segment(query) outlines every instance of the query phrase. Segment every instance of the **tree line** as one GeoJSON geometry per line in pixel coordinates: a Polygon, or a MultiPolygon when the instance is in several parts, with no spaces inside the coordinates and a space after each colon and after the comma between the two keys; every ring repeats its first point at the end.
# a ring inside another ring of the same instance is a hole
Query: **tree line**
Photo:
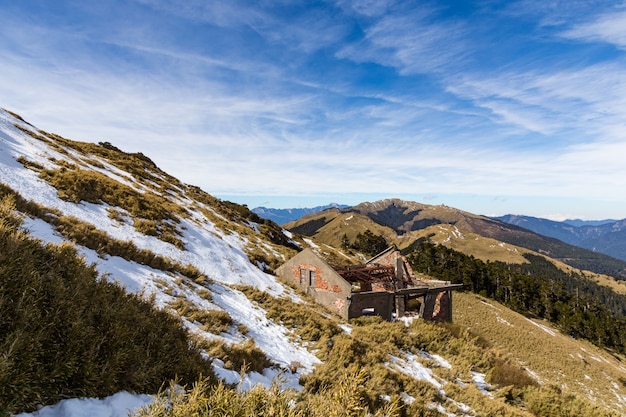
{"type": "Polygon", "coordinates": [[[509,264],[501,262],[485,262],[444,246],[422,241],[414,244],[405,251],[406,257],[414,271],[424,273],[435,278],[464,284],[466,289],[473,292],[495,300],[520,313],[530,317],[545,319],[553,323],[565,333],[575,338],[584,338],[599,346],[626,353],[626,297],[596,283],[580,274],[561,270],[544,257],[526,254],[527,264],[509,264]]]}

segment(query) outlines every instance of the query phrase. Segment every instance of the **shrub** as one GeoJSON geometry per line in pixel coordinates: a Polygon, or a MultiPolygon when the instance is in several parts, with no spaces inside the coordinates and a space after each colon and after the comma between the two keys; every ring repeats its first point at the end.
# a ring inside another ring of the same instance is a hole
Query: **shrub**
{"type": "Polygon", "coordinates": [[[233,323],[233,320],[227,312],[222,310],[199,310],[196,314],[192,315],[192,319],[201,323],[202,323],[204,330],[215,334],[219,334],[227,331],[233,323]]]}
{"type": "Polygon", "coordinates": [[[526,402],[528,411],[537,416],[572,417],[617,417],[617,413],[608,411],[586,400],[570,395],[566,395],[561,392],[559,388],[549,386],[545,387],[531,387],[526,390],[523,397],[526,402]]]}
{"type": "Polygon", "coordinates": [[[190,343],[188,335],[179,320],[136,295],[128,294],[119,286],[98,278],[95,268],[87,266],[70,244],[44,245],[19,231],[19,221],[12,213],[15,207],[9,199],[3,199],[0,205],[0,259],[0,314],[3,324],[0,328],[0,403],[10,412],[33,410],[37,404],[52,403],[64,398],[87,396],[98,397],[110,395],[121,390],[148,392],[156,392],[164,381],[177,377],[184,381],[195,381],[200,373],[213,378],[210,365],[190,343]]]}
{"type": "Polygon", "coordinates": [[[305,342],[313,342],[314,347],[318,350],[317,355],[324,361],[329,344],[334,336],[343,332],[337,324],[338,319],[327,316],[325,311],[321,313],[322,307],[315,303],[310,302],[300,303],[293,302],[290,298],[286,297],[277,298],[267,293],[250,286],[239,286],[238,289],[242,291],[249,299],[257,303],[267,312],[267,316],[292,331],[293,336],[305,342]]]}
{"type": "Polygon", "coordinates": [[[492,384],[504,387],[511,386],[518,389],[530,386],[537,386],[537,382],[525,371],[521,367],[510,364],[501,359],[496,359],[494,365],[487,376],[487,381],[492,384]]]}
{"type": "Polygon", "coordinates": [[[248,391],[238,391],[221,383],[216,386],[200,379],[189,390],[185,387],[181,388],[173,381],[168,388],[160,392],[153,403],[139,410],[131,416],[136,417],[183,417],[194,416],[198,417],[209,416],[266,416],[295,417],[304,415],[292,407],[294,395],[291,391],[281,391],[277,385],[269,389],[257,386],[248,391]]]}
{"type": "Polygon", "coordinates": [[[137,411],[132,417],[181,417],[194,416],[198,417],[221,416],[312,417],[396,417],[400,415],[400,409],[397,401],[391,402],[374,414],[361,394],[361,385],[365,377],[362,373],[356,372],[342,375],[335,388],[321,391],[316,395],[298,396],[294,391],[282,389],[276,381],[268,390],[258,385],[247,391],[236,390],[223,384],[213,385],[201,380],[195,383],[191,389],[181,389],[174,383],[170,384],[169,388],[160,392],[153,403],[137,411]]]}
{"type": "Polygon", "coordinates": [[[33,170],[38,172],[44,169],[45,168],[41,165],[33,161],[28,160],[25,156],[21,156],[19,157],[18,157],[17,161],[21,163],[24,167],[29,168],[33,170]]]}
{"type": "Polygon", "coordinates": [[[241,372],[247,372],[252,371],[262,373],[264,369],[271,367],[273,364],[267,357],[264,352],[257,347],[253,339],[249,339],[241,343],[235,344],[231,344],[218,340],[203,340],[196,340],[198,347],[204,349],[209,356],[222,360],[226,368],[241,372]]]}
{"type": "Polygon", "coordinates": [[[233,323],[233,320],[227,312],[222,310],[211,310],[201,309],[181,298],[176,298],[169,306],[175,310],[181,316],[185,317],[191,321],[201,323],[205,331],[215,334],[219,334],[222,332],[226,332],[233,323]]]}
{"type": "Polygon", "coordinates": [[[55,170],[49,169],[41,172],[39,176],[56,188],[60,198],[76,203],[83,201],[98,204],[102,202],[125,209],[134,217],[155,220],[176,219],[175,214],[178,210],[174,205],[162,197],[150,192],[141,193],[127,185],[119,182],[97,171],[80,169],[77,165],[71,165],[69,169],[64,167],[55,170]]]}

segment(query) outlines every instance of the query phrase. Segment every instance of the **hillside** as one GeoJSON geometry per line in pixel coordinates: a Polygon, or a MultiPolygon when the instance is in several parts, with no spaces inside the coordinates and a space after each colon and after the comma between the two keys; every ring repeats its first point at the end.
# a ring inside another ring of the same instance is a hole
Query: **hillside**
{"type": "Polygon", "coordinates": [[[309,215],[283,226],[288,229],[317,239],[328,244],[340,246],[344,233],[350,241],[354,240],[357,234],[369,230],[401,248],[406,248],[415,241],[421,239],[429,239],[484,260],[511,262],[524,262],[521,255],[529,251],[542,254],[578,269],[587,270],[600,274],[606,274],[621,278],[626,277],[626,262],[603,254],[567,244],[553,238],[546,237],[517,226],[483,216],[476,215],[443,205],[437,206],[428,205],[396,199],[390,199],[374,202],[362,203],[353,207],[340,210],[332,209],[309,215]]]}
{"type": "Polygon", "coordinates": [[[541,235],[558,239],[571,245],[578,246],[596,252],[602,253],[624,261],[626,257],[626,220],[608,220],[591,224],[583,222],[574,222],[570,221],[558,222],[529,216],[511,215],[504,215],[495,219],[522,227],[541,235]]]}
{"type": "MultiPolygon", "coordinates": [[[[266,404],[289,415],[373,415],[546,416],[555,415],[598,416],[621,415],[626,407],[626,373],[619,353],[612,355],[584,341],[550,336],[557,331],[544,323],[527,320],[499,305],[498,316],[481,311],[486,300],[460,293],[453,314],[458,323],[446,325],[411,319],[387,324],[374,317],[345,322],[316,305],[300,293],[280,282],[270,272],[303,247],[311,247],[327,258],[339,258],[346,262],[358,262],[364,255],[341,251],[342,228],[337,227],[340,243],[337,247],[320,239],[304,237],[261,219],[245,207],[218,199],[163,172],[144,154],[128,154],[108,143],[77,142],[37,129],[18,116],[0,109],[0,197],[15,207],[2,213],[3,228],[22,223],[22,231],[10,231],[23,237],[27,249],[37,245],[48,248],[47,262],[35,262],[34,274],[61,276],[69,271],[55,272],[51,265],[93,265],[88,272],[152,305],[157,311],[179,319],[193,346],[210,362],[211,372],[225,383],[239,384],[239,390],[220,385],[180,401],[181,407],[208,395],[213,403],[221,398],[256,407],[266,404]],[[511,323],[517,335],[547,333],[543,340],[535,336],[533,350],[507,334],[501,320],[511,323]],[[556,352],[541,362],[534,350],[546,353],[551,346],[556,352]],[[250,388],[258,382],[269,389],[263,393],[250,388]],[[579,363],[593,364],[593,370],[580,372],[579,363]],[[271,391],[272,384],[280,379],[282,392],[271,391]],[[581,362],[566,360],[581,354],[581,362]]],[[[96,338],[93,350],[107,358],[123,354],[108,345],[102,329],[63,322],[67,314],[56,314],[53,322],[45,301],[39,321],[43,323],[67,323],[67,327],[53,325],[51,343],[31,345],[32,353],[52,361],[61,356],[62,340],[73,340],[75,357],[82,358],[85,338],[96,338]]],[[[116,380],[99,392],[87,386],[99,382],[92,376],[88,385],[76,378],[67,378],[71,393],[24,399],[10,404],[0,403],[0,412],[33,411],[34,404],[51,405],[51,401],[76,395],[105,397],[124,387],[116,380]]],[[[395,220],[394,229],[380,225],[382,216],[362,225],[395,235],[441,231],[441,238],[462,234],[463,222],[430,224],[426,229],[411,230],[392,208],[389,213],[395,220]]],[[[4,326],[0,332],[0,364],[7,379],[21,371],[21,352],[13,350],[4,326]]],[[[365,219],[364,213],[330,211],[318,222],[326,225],[335,221],[329,213],[346,214],[339,223],[365,219]]],[[[78,362],[61,362],[49,376],[51,381],[66,377],[78,362]]],[[[27,285],[5,268],[0,268],[1,285],[27,285]]],[[[47,279],[40,290],[17,286],[18,294],[50,295],[47,279]]],[[[73,292],[59,284],[54,300],[71,309],[65,298],[73,292]]],[[[28,257],[28,251],[14,257],[10,240],[0,248],[3,259],[28,257]]],[[[82,297],[89,303],[102,297],[100,289],[88,289],[82,297]]],[[[136,393],[154,394],[154,383],[132,387],[136,393]]],[[[162,365],[163,358],[147,354],[140,361],[162,365]]],[[[516,252],[495,244],[494,253],[516,252]]],[[[21,313],[31,306],[9,303],[21,313]]],[[[7,384],[1,385],[0,398],[7,398],[7,384]]],[[[110,313],[97,308],[92,316],[110,313]]],[[[441,208],[453,218],[454,209],[441,208]]],[[[161,341],[152,338],[147,349],[161,341]]],[[[53,381],[46,389],[59,390],[53,381]]],[[[35,364],[44,373],[46,363],[35,364]]],[[[171,390],[185,397],[185,390],[171,390]]],[[[264,412],[253,407],[252,415],[264,412]]]]}

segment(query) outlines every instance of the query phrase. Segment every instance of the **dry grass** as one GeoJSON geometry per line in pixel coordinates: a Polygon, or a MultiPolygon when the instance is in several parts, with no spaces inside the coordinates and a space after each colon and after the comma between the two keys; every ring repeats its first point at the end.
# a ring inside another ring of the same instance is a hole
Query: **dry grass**
{"type": "Polygon", "coordinates": [[[20,218],[16,217],[14,199],[5,196],[0,202],[0,327],[0,416],[10,412],[33,410],[37,404],[50,404],[64,398],[106,396],[122,390],[153,392],[165,381],[178,376],[188,381],[195,380],[199,374],[212,375],[211,367],[191,345],[188,336],[179,319],[154,308],[153,304],[139,296],[125,293],[122,288],[99,277],[94,266],[87,266],[71,244],[45,245],[22,232],[20,218]]]}
{"type": "Polygon", "coordinates": [[[558,332],[546,322],[532,321],[508,309],[494,301],[485,299],[472,294],[460,293],[454,297],[454,319],[457,324],[479,333],[492,344],[499,349],[506,352],[527,370],[538,376],[540,382],[549,382],[558,386],[566,393],[574,394],[582,398],[586,398],[620,412],[625,411],[620,407],[616,395],[626,396],[626,388],[619,382],[626,377],[626,368],[623,356],[610,353],[582,340],[575,340],[558,332]]]}
{"type": "Polygon", "coordinates": [[[527,263],[527,261],[523,256],[528,250],[504,243],[472,233],[462,233],[454,226],[446,224],[431,226],[419,232],[419,236],[430,236],[431,242],[442,244],[452,249],[475,257],[484,261],[499,261],[507,263],[527,263]]]}

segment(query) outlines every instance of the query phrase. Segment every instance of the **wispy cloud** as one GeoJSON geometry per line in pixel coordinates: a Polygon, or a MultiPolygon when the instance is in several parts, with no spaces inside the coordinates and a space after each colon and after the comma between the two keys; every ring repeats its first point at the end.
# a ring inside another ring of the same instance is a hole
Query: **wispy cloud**
{"type": "MultiPolygon", "coordinates": [[[[444,22],[436,21],[435,16],[438,10],[422,5],[411,9],[398,5],[388,9],[391,13],[376,17],[375,21],[364,28],[365,35],[363,39],[348,45],[337,53],[337,57],[350,59],[356,62],[371,62],[396,68],[401,74],[411,74],[428,73],[434,71],[440,71],[454,62],[458,65],[464,58],[469,45],[465,40],[467,30],[464,23],[451,19],[444,22]]],[[[373,8],[378,12],[380,5],[373,8]]],[[[362,7],[355,9],[362,12],[362,7]]]]}
{"type": "Polygon", "coordinates": [[[618,12],[612,12],[598,16],[591,21],[579,24],[569,29],[565,30],[562,34],[563,37],[590,42],[603,42],[615,45],[617,48],[626,49],[626,8],[618,12]]]}

